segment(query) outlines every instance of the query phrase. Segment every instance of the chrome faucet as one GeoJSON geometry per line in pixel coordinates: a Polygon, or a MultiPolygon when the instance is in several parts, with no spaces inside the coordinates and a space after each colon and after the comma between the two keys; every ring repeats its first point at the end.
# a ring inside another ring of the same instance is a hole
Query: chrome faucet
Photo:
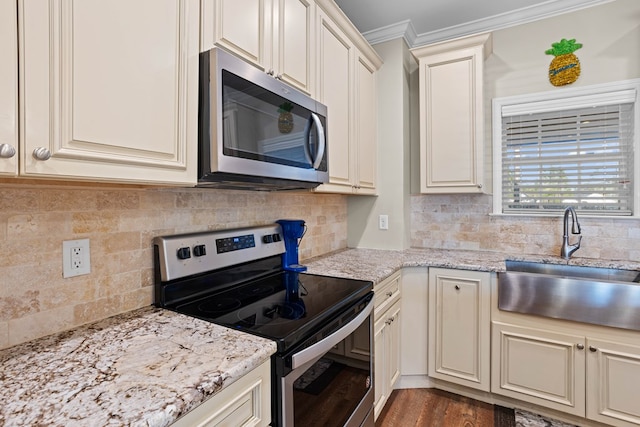
{"type": "Polygon", "coordinates": [[[563,243],[561,249],[561,257],[568,260],[575,251],[579,249],[582,237],[580,234],[581,232],[580,224],[579,224],[575,210],[573,207],[567,207],[564,211],[563,243]],[[569,244],[569,228],[568,224],[569,220],[569,214],[571,214],[572,220],[572,228],[571,233],[575,235],[580,235],[577,243],[573,244],[569,244]]]}

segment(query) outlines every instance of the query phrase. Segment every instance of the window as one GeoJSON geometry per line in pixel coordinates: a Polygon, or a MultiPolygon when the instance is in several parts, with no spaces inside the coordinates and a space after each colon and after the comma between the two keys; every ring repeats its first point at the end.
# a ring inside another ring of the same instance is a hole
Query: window
{"type": "Polygon", "coordinates": [[[497,99],[493,100],[494,166],[494,214],[538,214],[560,212],[567,206],[572,206],[580,213],[603,216],[638,216],[638,188],[640,181],[638,174],[638,113],[637,99],[640,86],[640,80],[572,89],[562,89],[547,93],[497,99]]]}

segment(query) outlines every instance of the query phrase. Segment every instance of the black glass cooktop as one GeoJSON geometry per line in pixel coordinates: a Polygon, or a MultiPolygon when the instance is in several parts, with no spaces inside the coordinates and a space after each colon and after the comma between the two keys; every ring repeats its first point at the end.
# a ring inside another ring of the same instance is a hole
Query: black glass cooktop
{"type": "Polygon", "coordinates": [[[281,271],[222,291],[209,294],[203,297],[176,305],[173,309],[178,312],[200,318],[218,324],[275,340],[278,345],[278,351],[283,351],[316,331],[319,327],[328,322],[352,304],[372,291],[372,282],[281,271]]]}

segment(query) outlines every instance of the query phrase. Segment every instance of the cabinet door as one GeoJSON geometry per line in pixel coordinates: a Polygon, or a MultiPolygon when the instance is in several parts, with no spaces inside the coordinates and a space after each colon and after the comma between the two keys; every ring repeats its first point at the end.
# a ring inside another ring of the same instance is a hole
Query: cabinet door
{"type": "Polygon", "coordinates": [[[262,69],[266,71],[270,61],[270,56],[272,11],[272,0],[203,0],[203,50],[207,50],[217,44],[245,59],[262,69]]]}
{"type": "Polygon", "coordinates": [[[458,40],[448,44],[440,44],[418,48],[413,51],[419,61],[420,101],[420,145],[421,193],[481,193],[489,190],[484,187],[484,162],[483,63],[485,53],[489,51],[491,40],[490,35],[481,35],[458,40]]]}
{"type": "Polygon", "coordinates": [[[536,329],[526,328],[494,322],[492,338],[494,347],[492,361],[492,392],[580,416],[585,416],[585,337],[557,333],[536,329]]]}
{"type": "Polygon", "coordinates": [[[302,0],[275,0],[277,4],[274,8],[273,51],[272,63],[277,77],[309,94],[313,94],[313,72],[315,65],[315,5],[312,1],[302,0]]]}
{"type": "Polygon", "coordinates": [[[352,172],[354,160],[352,150],[353,135],[351,134],[353,87],[351,79],[354,48],[345,34],[329,19],[319,12],[319,51],[318,100],[328,107],[328,160],[330,176],[328,185],[322,185],[323,189],[329,190],[333,187],[339,191],[351,191],[353,180],[352,172]]]}
{"type": "Polygon", "coordinates": [[[387,397],[391,393],[400,375],[400,323],[400,304],[398,301],[389,311],[387,327],[388,331],[386,335],[386,354],[388,355],[387,362],[387,385],[387,397]]]}
{"type": "Polygon", "coordinates": [[[357,164],[357,179],[355,185],[357,192],[363,194],[376,194],[377,154],[377,106],[376,67],[360,54],[356,63],[356,103],[355,107],[356,119],[355,124],[356,128],[357,164]]]}
{"type": "Polygon", "coordinates": [[[388,332],[386,325],[387,317],[382,317],[374,323],[374,391],[374,418],[377,418],[388,398],[386,386],[388,379],[388,375],[386,367],[387,353],[386,336],[388,332]]]}
{"type": "Polygon", "coordinates": [[[21,174],[36,176],[191,184],[196,182],[197,156],[197,113],[199,0],[86,0],[73,2],[60,0],[42,1],[19,0],[22,117],[21,156],[21,174]]]}
{"type": "Polygon", "coordinates": [[[2,60],[0,64],[0,175],[16,176],[18,172],[18,59],[17,5],[15,0],[0,0],[0,56],[2,60]]]}
{"type": "Polygon", "coordinates": [[[635,426],[640,425],[640,347],[590,339],[588,339],[587,344],[587,418],[617,426],[635,426]]]}
{"type": "Polygon", "coordinates": [[[374,360],[374,379],[375,383],[374,412],[374,418],[377,417],[382,410],[400,374],[400,301],[397,301],[392,307],[381,315],[374,325],[374,343],[375,347],[374,360]]]}
{"type": "Polygon", "coordinates": [[[490,390],[490,296],[490,273],[480,272],[431,268],[429,274],[429,357],[428,364],[429,376],[485,391],[490,390]]]}

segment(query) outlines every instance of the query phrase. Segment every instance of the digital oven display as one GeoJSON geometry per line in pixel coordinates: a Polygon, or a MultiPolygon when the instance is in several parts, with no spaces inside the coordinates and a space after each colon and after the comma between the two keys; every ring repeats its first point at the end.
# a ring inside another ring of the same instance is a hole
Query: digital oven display
{"type": "Polygon", "coordinates": [[[238,236],[230,237],[226,238],[216,239],[216,246],[218,254],[223,253],[230,252],[243,249],[255,247],[255,239],[253,234],[249,234],[247,235],[238,236]]]}

